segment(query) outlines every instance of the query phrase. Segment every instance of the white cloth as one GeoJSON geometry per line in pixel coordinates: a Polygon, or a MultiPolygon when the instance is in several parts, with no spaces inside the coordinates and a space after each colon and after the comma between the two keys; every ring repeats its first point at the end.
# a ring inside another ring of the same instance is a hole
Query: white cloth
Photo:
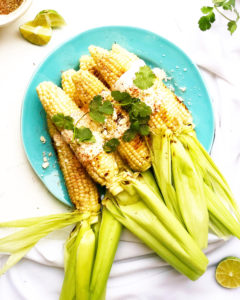
{"type": "MultiPolygon", "coordinates": [[[[118,2],[109,0],[80,2],[72,0],[64,1],[50,0],[34,1],[30,9],[20,20],[6,28],[0,29],[0,76],[1,118],[0,135],[2,141],[0,151],[1,156],[0,181],[0,221],[10,220],[66,211],[66,207],[51,196],[38,179],[27,161],[21,142],[20,127],[21,103],[26,87],[35,68],[53,48],[72,36],[90,28],[107,25],[126,25],[142,27],[155,32],[169,39],[184,49],[198,65],[208,87],[213,102],[216,119],[216,135],[212,152],[212,156],[228,180],[237,199],[240,199],[240,186],[238,182],[240,175],[239,159],[240,139],[239,131],[240,125],[240,78],[239,74],[240,64],[240,55],[239,30],[232,36],[227,32],[225,21],[218,14],[216,23],[209,32],[200,32],[197,23],[200,16],[200,7],[209,2],[184,0],[159,1],[149,0],[147,2],[122,0],[118,2]],[[49,8],[57,10],[66,20],[68,25],[64,29],[54,31],[52,39],[47,46],[38,47],[28,43],[19,36],[18,26],[34,17],[40,10],[49,8]]],[[[147,248],[129,233],[124,232],[121,239],[108,283],[107,300],[132,300],[137,299],[150,300],[165,299],[169,300],[182,299],[239,299],[239,290],[229,290],[222,288],[216,283],[214,274],[216,263],[224,257],[229,255],[240,256],[240,241],[234,238],[208,253],[210,263],[207,271],[197,282],[192,282],[166,265],[147,248]]],[[[38,243],[25,258],[0,278],[0,300],[58,300],[63,278],[63,243],[71,229],[65,229],[50,235],[38,243]]],[[[2,257],[0,263],[7,258],[2,257]]]]}

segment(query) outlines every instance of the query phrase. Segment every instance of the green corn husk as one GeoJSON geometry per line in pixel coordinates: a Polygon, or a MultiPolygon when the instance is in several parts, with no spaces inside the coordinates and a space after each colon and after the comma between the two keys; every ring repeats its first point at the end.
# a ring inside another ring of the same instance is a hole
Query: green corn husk
{"type": "Polygon", "coordinates": [[[107,281],[111,268],[117,248],[121,233],[122,229],[122,225],[109,213],[105,207],[103,207],[102,214],[102,219],[100,227],[99,235],[99,239],[95,261],[92,276],[91,284],[90,288],[91,292],[91,300],[95,300],[104,299],[105,295],[104,295],[106,288],[107,281]]]}
{"type": "Polygon", "coordinates": [[[208,227],[209,217],[208,212],[207,205],[204,194],[203,183],[198,173],[195,168],[193,163],[188,153],[180,142],[175,138],[171,144],[172,160],[172,168],[173,178],[177,196],[177,198],[184,223],[189,233],[202,249],[207,247],[208,241],[208,227]]]}
{"type": "Polygon", "coordinates": [[[225,203],[232,211],[240,223],[240,209],[232,194],[231,190],[226,180],[218,169],[213,161],[209,155],[200,143],[194,133],[191,134],[183,134],[180,138],[185,148],[188,148],[193,161],[197,164],[201,170],[204,177],[204,180],[211,181],[211,184],[215,186],[215,191],[220,195],[222,199],[225,203]]]}
{"type": "Polygon", "coordinates": [[[216,234],[221,237],[225,236],[226,238],[230,233],[236,237],[240,238],[240,221],[239,208],[233,197],[230,189],[224,178],[213,162],[209,155],[208,155],[195,136],[193,135],[184,134],[181,138],[183,144],[185,148],[187,148],[192,159],[192,160],[198,168],[205,186],[205,190],[207,202],[208,209],[210,213],[210,218],[212,215],[216,234]]]}
{"type": "Polygon", "coordinates": [[[88,300],[90,296],[90,284],[91,280],[92,272],[95,256],[95,234],[90,225],[88,221],[83,221],[79,233],[79,244],[77,245],[76,262],[76,300],[88,300]]]}
{"type": "Polygon", "coordinates": [[[122,181],[123,192],[115,196],[115,200],[110,196],[102,202],[115,218],[136,235],[159,255],[176,269],[190,278],[195,281],[205,271],[208,261],[197,245],[190,236],[179,221],[173,215],[158,196],[144,183],[129,176],[122,181]]]}
{"type": "Polygon", "coordinates": [[[174,215],[181,221],[183,221],[177,199],[177,195],[172,183],[172,168],[171,149],[170,144],[171,134],[167,132],[156,135],[151,135],[151,145],[149,145],[152,160],[152,164],[157,181],[159,187],[163,196],[165,202],[167,206],[174,215]]]}
{"type": "Polygon", "coordinates": [[[4,265],[0,271],[0,275],[1,275],[23,258],[24,255],[42,238],[46,236],[51,232],[55,230],[63,228],[70,225],[78,222],[84,219],[89,217],[89,214],[83,214],[79,212],[75,211],[76,212],[52,215],[41,217],[32,218],[21,220],[0,223],[0,227],[27,227],[23,229],[0,239],[0,252],[10,253],[11,254],[7,261],[4,265]]]}

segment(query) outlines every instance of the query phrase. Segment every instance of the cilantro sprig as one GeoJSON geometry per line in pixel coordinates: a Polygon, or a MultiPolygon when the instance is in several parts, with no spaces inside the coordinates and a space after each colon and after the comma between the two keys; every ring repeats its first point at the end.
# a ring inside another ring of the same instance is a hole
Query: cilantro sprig
{"type": "Polygon", "coordinates": [[[81,127],[77,127],[77,121],[75,125],[72,117],[70,116],[64,116],[64,114],[60,113],[55,115],[52,118],[53,123],[60,129],[65,129],[74,131],[73,132],[73,140],[76,140],[78,143],[83,142],[95,143],[95,138],[90,129],[83,126],[81,127]]]}
{"type": "Polygon", "coordinates": [[[135,73],[136,78],[133,81],[134,84],[139,88],[143,90],[150,88],[154,83],[155,78],[156,80],[156,76],[153,72],[150,67],[145,65],[145,66],[140,67],[139,71],[135,73]]]}
{"type": "Polygon", "coordinates": [[[148,124],[149,119],[152,112],[151,108],[139,99],[137,98],[132,98],[128,93],[124,92],[116,91],[112,91],[111,94],[114,99],[119,102],[120,105],[124,107],[124,108],[129,114],[130,124],[131,122],[130,129],[126,130],[123,136],[123,140],[126,142],[130,142],[138,134],[145,136],[149,135],[150,131],[148,124]]]}
{"type": "Polygon", "coordinates": [[[104,144],[103,148],[106,153],[110,153],[116,151],[118,146],[119,146],[120,143],[118,139],[114,138],[111,139],[104,144]]]}
{"type": "Polygon", "coordinates": [[[214,22],[215,22],[215,15],[214,11],[218,12],[221,15],[226,19],[228,20],[227,27],[227,28],[231,34],[231,35],[235,32],[237,28],[237,24],[240,18],[240,15],[235,6],[235,0],[212,0],[213,6],[205,6],[201,8],[201,10],[204,15],[198,20],[199,28],[203,31],[209,30],[214,22]],[[231,11],[234,18],[232,19],[227,16],[223,13],[224,9],[226,11],[231,11]]]}
{"type": "Polygon", "coordinates": [[[105,115],[112,115],[113,113],[113,106],[111,102],[107,100],[105,101],[103,101],[103,99],[101,95],[98,95],[94,97],[89,106],[90,110],[89,114],[91,118],[95,121],[100,123],[104,123],[105,121],[105,115]]]}

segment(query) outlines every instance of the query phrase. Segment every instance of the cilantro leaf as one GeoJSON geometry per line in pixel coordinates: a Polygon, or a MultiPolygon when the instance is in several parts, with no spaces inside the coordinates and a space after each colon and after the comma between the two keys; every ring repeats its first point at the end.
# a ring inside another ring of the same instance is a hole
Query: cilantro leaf
{"type": "Polygon", "coordinates": [[[114,99],[120,103],[120,105],[124,106],[128,105],[132,103],[132,98],[127,92],[113,91],[112,90],[111,95],[114,99]]]}
{"type": "Polygon", "coordinates": [[[105,121],[105,115],[103,114],[112,115],[113,113],[113,106],[111,102],[109,101],[108,100],[103,102],[103,100],[102,96],[98,95],[93,98],[93,99],[90,103],[89,107],[90,111],[89,116],[95,121],[100,123],[104,123],[105,121]]]}
{"type": "Polygon", "coordinates": [[[90,111],[89,115],[90,115],[91,118],[95,121],[99,123],[104,123],[105,121],[105,117],[103,113],[96,111],[90,111]]]}
{"type": "Polygon", "coordinates": [[[118,139],[114,138],[112,138],[112,139],[108,141],[104,144],[103,148],[106,153],[110,153],[116,151],[117,148],[120,143],[118,139]]]}
{"type": "Polygon", "coordinates": [[[76,140],[77,138],[78,142],[90,141],[88,140],[92,139],[93,135],[90,129],[85,127],[75,127],[74,130],[75,138],[76,140]]]}
{"type": "Polygon", "coordinates": [[[99,107],[99,111],[103,113],[108,115],[112,115],[113,113],[113,106],[111,102],[107,100],[108,101],[104,101],[102,105],[102,106],[99,107]]]}
{"type": "Polygon", "coordinates": [[[134,139],[137,134],[137,131],[130,128],[127,130],[126,130],[123,136],[123,141],[125,142],[129,142],[134,139]]]}
{"type": "Polygon", "coordinates": [[[55,115],[52,118],[53,123],[59,128],[63,129],[72,130],[73,130],[74,126],[73,122],[73,118],[69,116],[64,116],[64,114],[60,113],[55,115]]]}
{"type": "Polygon", "coordinates": [[[231,35],[234,33],[237,28],[237,24],[236,21],[229,21],[227,25],[228,25],[228,30],[230,31],[231,35]]]}
{"type": "Polygon", "coordinates": [[[213,11],[213,7],[207,6],[205,6],[201,8],[201,10],[203,14],[207,14],[213,11]]]}
{"type": "Polygon", "coordinates": [[[129,113],[130,117],[137,118],[139,117],[144,118],[151,115],[152,111],[150,107],[143,102],[141,101],[133,103],[131,109],[129,113]]]}
{"type": "Polygon", "coordinates": [[[149,126],[145,124],[146,125],[141,125],[139,129],[139,131],[140,135],[145,136],[146,136],[150,134],[150,130],[149,126]]]}
{"type": "Polygon", "coordinates": [[[198,22],[200,30],[205,31],[211,28],[211,24],[207,16],[202,16],[199,20],[198,22]]]}
{"type": "Polygon", "coordinates": [[[142,66],[144,67],[140,67],[139,72],[135,73],[136,77],[133,81],[134,84],[139,88],[143,90],[150,88],[154,83],[156,76],[153,72],[149,66],[142,66]]]}

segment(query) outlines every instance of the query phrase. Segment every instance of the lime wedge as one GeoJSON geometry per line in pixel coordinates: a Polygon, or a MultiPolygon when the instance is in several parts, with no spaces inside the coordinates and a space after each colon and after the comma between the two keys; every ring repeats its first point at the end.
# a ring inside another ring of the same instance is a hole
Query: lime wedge
{"type": "Polygon", "coordinates": [[[55,10],[43,10],[37,14],[34,20],[35,25],[47,26],[51,26],[53,28],[61,27],[65,25],[66,25],[66,23],[62,16],[58,14],[55,10]]]}
{"type": "Polygon", "coordinates": [[[222,286],[226,288],[236,288],[240,286],[240,259],[236,257],[230,257],[230,256],[225,258],[217,265],[216,272],[216,279],[218,283],[222,286]]]}
{"type": "Polygon", "coordinates": [[[30,21],[20,26],[19,29],[23,37],[28,41],[36,45],[43,45],[47,44],[50,40],[52,35],[52,30],[50,26],[36,26],[33,21],[30,21]]]}

